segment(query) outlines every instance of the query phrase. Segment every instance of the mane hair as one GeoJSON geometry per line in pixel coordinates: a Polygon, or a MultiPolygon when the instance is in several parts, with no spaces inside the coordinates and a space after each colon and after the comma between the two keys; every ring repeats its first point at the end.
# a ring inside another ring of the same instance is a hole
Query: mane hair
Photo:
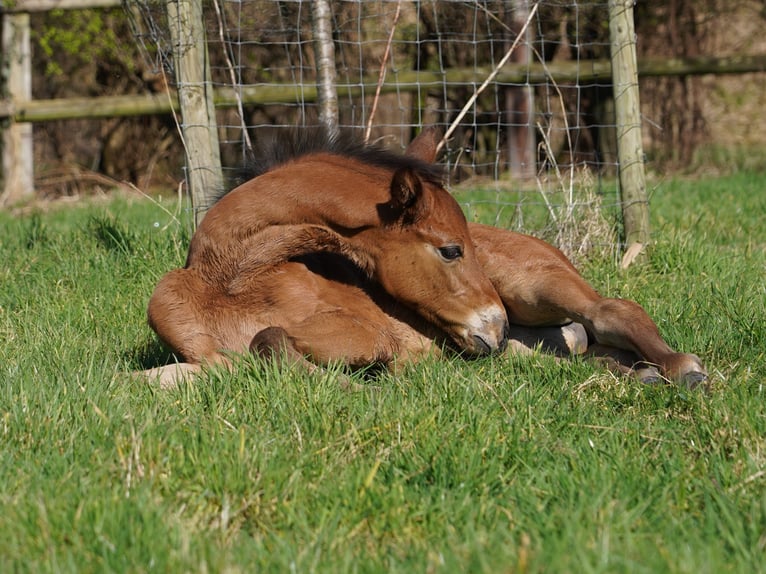
{"type": "MultiPolygon", "coordinates": [[[[402,168],[412,169],[419,176],[431,183],[442,184],[444,175],[443,165],[430,164],[415,158],[391,151],[378,143],[368,143],[363,141],[360,130],[345,129],[334,133],[322,127],[295,127],[286,132],[274,130],[257,142],[243,165],[232,179],[231,189],[290,161],[315,153],[329,153],[354,159],[370,165],[389,169],[393,172],[402,168]]],[[[217,195],[214,202],[221,198],[226,192],[217,195]]]]}

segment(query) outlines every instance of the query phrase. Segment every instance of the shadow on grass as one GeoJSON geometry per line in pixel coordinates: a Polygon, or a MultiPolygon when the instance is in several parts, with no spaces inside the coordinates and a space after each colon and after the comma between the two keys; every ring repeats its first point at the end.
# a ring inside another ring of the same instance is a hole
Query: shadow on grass
{"type": "Polygon", "coordinates": [[[146,370],[178,362],[179,359],[165,346],[156,338],[152,338],[137,346],[125,352],[123,358],[131,364],[136,366],[137,370],[146,370]]]}

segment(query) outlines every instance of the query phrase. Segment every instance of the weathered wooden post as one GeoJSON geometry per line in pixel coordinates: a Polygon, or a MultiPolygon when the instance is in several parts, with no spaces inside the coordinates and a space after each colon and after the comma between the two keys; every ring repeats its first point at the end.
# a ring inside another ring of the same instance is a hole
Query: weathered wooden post
{"type": "MultiPolygon", "coordinates": [[[[508,135],[508,160],[511,177],[525,179],[534,177],[536,172],[534,118],[534,95],[531,85],[507,87],[505,101],[508,135]]],[[[506,43],[510,48],[520,30],[524,29],[524,38],[517,46],[511,57],[511,62],[528,65],[531,61],[531,45],[532,35],[531,26],[523,27],[530,14],[529,0],[509,0],[507,4],[509,34],[506,43]]]]}
{"type": "MultiPolygon", "coordinates": [[[[649,242],[650,234],[648,201],[646,190],[641,129],[635,31],[633,17],[633,8],[634,0],[609,0],[609,11],[612,73],[617,131],[617,149],[625,242],[628,254],[638,254],[649,242]]],[[[624,266],[630,263],[627,259],[623,259],[624,266]]]]}
{"type": "Polygon", "coordinates": [[[213,94],[202,13],[201,0],[168,0],[167,12],[173,52],[173,57],[182,122],[182,134],[186,157],[187,181],[195,217],[195,225],[199,224],[210,205],[213,196],[224,188],[213,94]]]}
{"type": "Polygon", "coordinates": [[[335,51],[332,33],[333,29],[331,8],[328,0],[317,0],[312,3],[312,28],[316,58],[318,106],[320,122],[332,133],[337,132],[339,118],[336,82],[335,51]]]}
{"type": "MultiPolygon", "coordinates": [[[[2,22],[2,50],[0,54],[0,97],[9,102],[12,110],[15,102],[26,102],[32,99],[31,78],[30,17],[28,12],[11,12],[3,10],[0,16],[2,22]]],[[[2,120],[0,131],[0,153],[2,157],[0,168],[0,206],[34,196],[33,160],[33,136],[31,123],[18,123],[10,116],[2,120]]]]}

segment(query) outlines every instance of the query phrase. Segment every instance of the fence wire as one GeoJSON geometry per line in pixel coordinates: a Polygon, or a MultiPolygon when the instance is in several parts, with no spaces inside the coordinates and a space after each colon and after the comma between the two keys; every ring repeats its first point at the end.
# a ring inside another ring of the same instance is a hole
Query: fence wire
{"type": "MultiPolygon", "coordinates": [[[[496,2],[335,0],[331,4],[340,128],[368,130],[370,139],[403,149],[423,125],[454,126],[443,156],[451,189],[465,207],[469,218],[489,219],[499,226],[540,234],[574,256],[597,249],[618,255],[619,197],[616,176],[616,139],[610,75],[584,74],[609,58],[608,2],[584,0],[517,0],[496,2]],[[526,22],[526,32],[506,65],[501,65],[526,22]],[[494,70],[498,75],[477,95],[477,91],[494,70]],[[472,104],[456,123],[467,102],[472,104]]],[[[283,129],[318,125],[316,49],[312,35],[311,2],[262,0],[210,0],[203,7],[212,80],[216,90],[230,90],[238,105],[217,111],[224,166],[239,166],[252,141],[283,129]]],[[[139,1],[137,35],[173,78],[164,5],[139,1]]]]}

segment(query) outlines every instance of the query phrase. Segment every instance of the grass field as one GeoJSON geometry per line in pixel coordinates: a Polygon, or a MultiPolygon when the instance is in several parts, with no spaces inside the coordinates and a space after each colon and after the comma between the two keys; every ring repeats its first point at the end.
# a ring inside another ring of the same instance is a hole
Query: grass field
{"type": "Polygon", "coordinates": [[[156,281],[168,269],[182,265],[189,234],[154,203],[133,197],[93,202],[17,217],[0,215],[0,572],[455,572],[754,572],[766,570],[766,177],[746,173],[708,181],[665,181],[652,192],[654,247],[650,260],[619,273],[611,260],[589,260],[582,271],[603,293],[635,299],[644,305],[674,347],[701,355],[711,370],[710,394],[620,380],[583,361],[556,363],[544,356],[422,363],[399,376],[379,375],[375,389],[349,393],[338,389],[333,371],[317,379],[244,358],[237,373],[211,373],[196,384],[163,393],[119,373],[157,363],[163,354],[145,323],[145,305],[156,281]]]}

